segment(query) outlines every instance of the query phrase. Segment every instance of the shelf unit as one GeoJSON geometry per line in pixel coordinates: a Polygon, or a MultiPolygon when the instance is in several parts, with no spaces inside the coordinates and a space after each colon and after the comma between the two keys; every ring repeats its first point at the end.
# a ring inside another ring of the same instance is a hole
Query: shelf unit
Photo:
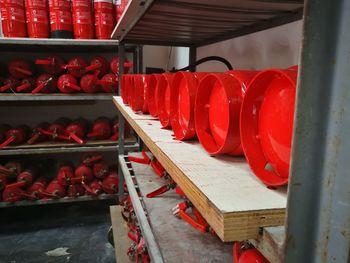
{"type": "MultiPolygon", "coordinates": [[[[327,262],[332,261],[347,262],[349,258],[350,200],[349,196],[350,180],[347,174],[350,169],[348,158],[350,154],[350,142],[347,137],[350,132],[350,117],[348,85],[350,81],[348,52],[350,29],[349,2],[345,0],[334,2],[321,0],[271,1],[258,0],[238,1],[220,0],[216,1],[202,0],[198,1],[190,0],[147,0],[141,1],[131,0],[113,33],[113,38],[119,40],[120,47],[131,43],[190,47],[189,63],[196,61],[196,48],[202,46],[282,25],[305,17],[304,23],[296,105],[288,199],[285,227],[261,228],[257,240],[251,240],[260,251],[272,262],[327,262]]],[[[123,49],[119,49],[119,54],[123,59],[123,49]]],[[[152,152],[158,157],[163,153],[152,152]]],[[[122,148],[119,154],[123,155],[122,148]]]]}

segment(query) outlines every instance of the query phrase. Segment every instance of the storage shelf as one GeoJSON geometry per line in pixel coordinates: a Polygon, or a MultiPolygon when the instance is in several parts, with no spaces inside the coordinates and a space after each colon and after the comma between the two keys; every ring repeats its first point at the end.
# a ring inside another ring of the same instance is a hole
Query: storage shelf
{"type": "Polygon", "coordinates": [[[258,238],[260,227],[283,225],[285,220],[285,212],[287,196],[286,189],[272,190],[263,185],[252,173],[244,159],[227,156],[211,157],[206,153],[197,141],[181,142],[173,139],[171,130],[161,129],[160,123],[152,117],[133,113],[131,109],[124,105],[120,97],[114,97],[114,101],[118,109],[142,140],[188,197],[223,241],[245,240],[258,238]]]}
{"type": "Polygon", "coordinates": [[[95,94],[92,95],[88,94],[68,94],[70,95],[64,94],[38,94],[32,95],[34,94],[14,93],[1,93],[0,96],[0,102],[5,101],[5,102],[12,101],[84,101],[107,100],[111,100],[113,95],[116,95],[111,93],[95,94]]]}
{"type": "MultiPolygon", "coordinates": [[[[15,155],[22,155],[41,154],[62,153],[71,152],[69,153],[78,152],[87,152],[92,151],[99,152],[114,151],[118,151],[119,147],[117,141],[103,140],[98,140],[94,141],[89,141],[85,144],[81,145],[75,143],[65,142],[47,142],[30,145],[26,144],[17,146],[9,146],[0,150],[0,156],[15,155]]],[[[125,141],[125,147],[126,151],[134,151],[138,149],[139,145],[134,141],[136,140],[128,137],[125,141]]]]}
{"type": "MultiPolygon", "coordinates": [[[[62,52],[63,47],[65,52],[74,51],[87,51],[110,52],[114,52],[118,51],[118,40],[91,40],[69,39],[43,39],[21,38],[5,38],[1,37],[0,40],[0,51],[29,51],[35,50],[39,52],[45,52],[54,50],[62,52]]],[[[131,45],[127,45],[124,49],[128,52],[135,50],[135,46],[131,45]]]]}
{"type": "Polygon", "coordinates": [[[179,46],[201,46],[271,28],[298,20],[302,18],[303,6],[304,0],[299,0],[292,1],[288,0],[279,1],[251,0],[242,1],[234,0],[218,0],[214,2],[209,0],[146,0],[142,1],[136,0],[131,0],[128,5],[122,17],[116,26],[112,34],[112,38],[128,43],[179,46]]]}
{"type": "Polygon", "coordinates": [[[58,199],[53,199],[41,200],[31,201],[27,200],[19,201],[14,203],[6,202],[0,202],[0,208],[16,207],[25,206],[30,206],[43,205],[54,204],[65,203],[82,202],[98,200],[113,200],[118,195],[106,194],[100,194],[102,195],[94,196],[90,196],[86,195],[74,198],[72,197],[66,197],[58,199]]]}

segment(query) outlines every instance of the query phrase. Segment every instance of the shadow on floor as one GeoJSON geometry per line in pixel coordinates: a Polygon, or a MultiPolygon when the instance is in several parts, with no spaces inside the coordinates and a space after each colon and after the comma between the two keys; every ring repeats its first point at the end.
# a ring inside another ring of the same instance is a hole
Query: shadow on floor
{"type": "Polygon", "coordinates": [[[109,207],[114,202],[104,201],[82,203],[60,204],[56,205],[10,208],[0,210],[0,263],[44,263],[79,262],[114,263],[115,259],[114,249],[108,242],[107,237],[107,233],[111,224],[110,220],[109,207]]]}

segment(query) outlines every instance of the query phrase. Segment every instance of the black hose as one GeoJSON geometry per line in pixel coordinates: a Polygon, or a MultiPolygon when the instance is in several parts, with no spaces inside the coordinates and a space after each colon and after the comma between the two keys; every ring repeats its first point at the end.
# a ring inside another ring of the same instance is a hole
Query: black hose
{"type": "Polygon", "coordinates": [[[185,68],[177,69],[173,68],[170,72],[186,71],[187,70],[194,71],[194,67],[200,64],[210,61],[218,61],[223,63],[228,69],[229,70],[233,70],[233,68],[229,61],[222,57],[216,56],[209,56],[198,60],[193,63],[188,65],[189,66],[183,67],[185,68]]]}

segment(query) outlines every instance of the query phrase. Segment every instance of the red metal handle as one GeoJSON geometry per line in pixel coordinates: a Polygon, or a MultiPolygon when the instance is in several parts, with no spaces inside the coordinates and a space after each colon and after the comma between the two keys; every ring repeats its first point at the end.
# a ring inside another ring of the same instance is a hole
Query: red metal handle
{"type": "Polygon", "coordinates": [[[26,182],[22,181],[20,182],[18,182],[6,185],[6,189],[17,189],[22,187],[26,185],[26,182]]]}
{"type": "Polygon", "coordinates": [[[84,144],[85,143],[83,139],[79,138],[75,133],[70,133],[69,136],[71,138],[79,144],[84,144]]]}
{"type": "Polygon", "coordinates": [[[25,84],[24,84],[17,87],[16,90],[18,92],[20,92],[30,87],[32,85],[29,83],[25,84]]]}
{"type": "Polygon", "coordinates": [[[46,81],[41,83],[32,91],[32,94],[36,94],[38,93],[48,84],[49,80],[46,81]]]}
{"type": "Polygon", "coordinates": [[[33,144],[40,136],[40,134],[36,133],[38,134],[35,134],[31,137],[28,139],[27,144],[33,144]]]}
{"type": "Polygon", "coordinates": [[[87,136],[88,138],[97,137],[101,135],[102,134],[98,131],[93,131],[87,134],[87,136]]]}
{"type": "Polygon", "coordinates": [[[85,68],[86,71],[90,71],[95,70],[101,68],[102,65],[100,64],[92,64],[94,65],[90,65],[85,68]]]}
{"type": "Polygon", "coordinates": [[[125,62],[124,65],[124,67],[128,67],[129,68],[133,67],[133,63],[129,62],[125,62]]]}
{"type": "Polygon", "coordinates": [[[79,86],[69,82],[65,83],[64,85],[74,90],[78,91],[82,90],[81,89],[79,86]]]}
{"type": "Polygon", "coordinates": [[[103,157],[100,155],[94,155],[96,156],[92,156],[92,157],[87,159],[82,162],[85,164],[90,164],[97,161],[102,160],[103,157]]]}
{"type": "Polygon", "coordinates": [[[119,136],[119,132],[114,133],[111,137],[110,140],[115,141],[117,140],[119,136]]]}
{"type": "Polygon", "coordinates": [[[0,148],[3,148],[9,145],[9,144],[15,140],[15,136],[12,136],[10,137],[1,144],[0,143],[0,148]]]}
{"type": "Polygon", "coordinates": [[[37,59],[39,60],[35,60],[35,64],[40,65],[52,65],[54,64],[52,60],[44,59],[37,59]]]}
{"type": "Polygon", "coordinates": [[[141,158],[132,156],[128,156],[129,161],[138,163],[143,164],[148,164],[152,161],[151,160],[148,156],[143,150],[141,153],[143,157],[141,158]]]}
{"type": "Polygon", "coordinates": [[[151,162],[151,166],[155,172],[159,177],[163,177],[164,175],[165,170],[161,164],[160,164],[158,160],[154,160],[156,161],[151,162]]]}
{"type": "Polygon", "coordinates": [[[12,68],[16,71],[28,76],[31,76],[32,74],[32,72],[28,70],[17,67],[12,68]]]}
{"type": "Polygon", "coordinates": [[[205,233],[207,229],[206,225],[203,225],[198,222],[185,212],[186,211],[180,210],[179,212],[179,216],[185,221],[189,223],[191,225],[196,229],[200,231],[201,232],[205,233]]]}
{"type": "Polygon", "coordinates": [[[76,65],[68,64],[66,65],[62,65],[61,68],[66,69],[79,69],[83,68],[79,65],[76,65]]]}
{"type": "Polygon", "coordinates": [[[107,85],[112,83],[112,81],[104,80],[98,80],[97,79],[96,84],[101,85],[107,85]]]}
{"type": "Polygon", "coordinates": [[[167,185],[165,185],[151,192],[146,195],[147,198],[152,198],[160,195],[170,190],[170,187],[167,185]]]}
{"type": "Polygon", "coordinates": [[[0,88],[1,93],[2,92],[4,92],[11,88],[11,84],[7,84],[3,86],[0,88]]]}

